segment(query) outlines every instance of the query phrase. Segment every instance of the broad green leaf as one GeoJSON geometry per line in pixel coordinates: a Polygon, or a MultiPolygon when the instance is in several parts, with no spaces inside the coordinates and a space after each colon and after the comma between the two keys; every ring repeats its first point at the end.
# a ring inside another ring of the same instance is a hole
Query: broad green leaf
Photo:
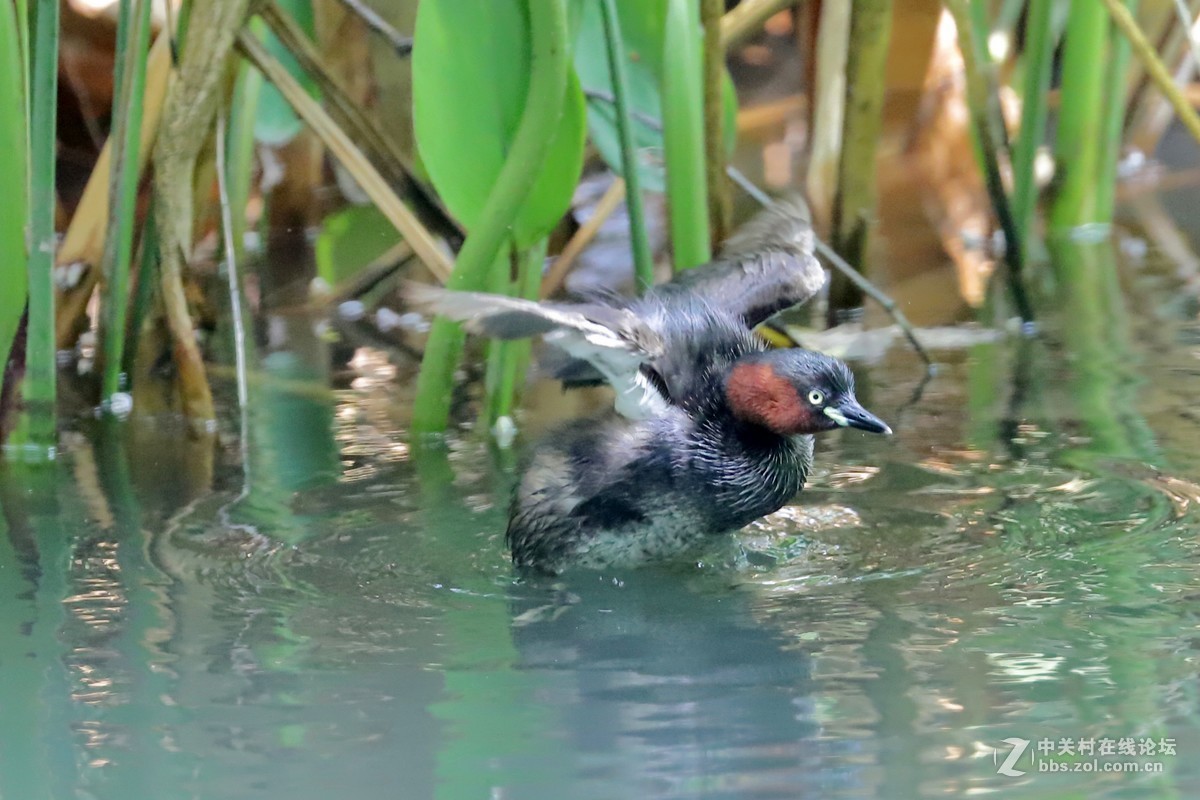
{"type": "MultiPolygon", "coordinates": [[[[530,67],[529,25],[525,3],[515,0],[421,0],[414,34],[413,71],[414,125],[419,151],[433,184],[452,213],[470,230],[478,223],[517,130],[528,90],[530,67]]],[[[518,213],[512,235],[518,248],[526,249],[549,232],[566,211],[582,167],[586,115],[578,78],[570,73],[564,111],[532,189],[518,213]]]]}
{"type": "Polygon", "coordinates": [[[26,303],[27,284],[26,247],[27,195],[27,164],[26,121],[19,27],[14,4],[6,3],[0,6],[0,197],[5,198],[5,209],[0,215],[0,377],[26,303]]]}
{"type": "MultiPolygon", "coordinates": [[[[259,98],[254,130],[256,140],[264,144],[277,147],[287,144],[301,131],[303,125],[289,104],[272,84],[266,83],[262,88],[259,98]]],[[[312,97],[319,98],[320,94],[316,82],[299,64],[273,33],[261,30],[256,22],[253,29],[263,40],[266,47],[300,83],[312,97]]],[[[280,0],[279,5],[282,12],[289,15],[311,39],[315,31],[313,6],[311,0],[280,0]]]]}
{"type": "MultiPolygon", "coordinates": [[[[665,32],[666,0],[618,0],[618,12],[627,64],[631,108],[633,112],[633,138],[638,154],[642,190],[661,192],[665,189],[660,83],[665,32]],[[654,120],[658,125],[647,124],[647,120],[654,120]]],[[[613,90],[607,57],[603,21],[598,2],[583,2],[579,10],[580,18],[574,53],[575,67],[585,91],[592,94],[587,95],[588,127],[591,139],[609,167],[620,175],[622,168],[615,110],[611,101],[613,90]]],[[[731,153],[735,142],[737,102],[732,80],[726,70],[723,82],[726,146],[731,153]]]]}

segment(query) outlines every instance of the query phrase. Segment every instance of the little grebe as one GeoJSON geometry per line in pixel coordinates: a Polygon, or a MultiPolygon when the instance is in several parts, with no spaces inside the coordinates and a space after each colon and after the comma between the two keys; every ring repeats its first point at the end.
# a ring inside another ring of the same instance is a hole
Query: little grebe
{"type": "Polygon", "coordinates": [[[679,555],[714,534],[730,532],[782,507],[803,487],[812,462],[813,434],[845,427],[889,435],[889,426],[863,408],[855,397],[853,376],[843,361],[803,349],[770,349],[751,329],[778,311],[808,300],[821,289],[825,275],[813,255],[813,234],[806,206],[795,198],[762,212],[725,244],[718,261],[682,273],[640,297],[575,303],[535,302],[501,296],[412,286],[409,298],[426,309],[466,323],[470,330],[501,339],[541,335],[559,354],[552,371],[567,387],[607,382],[617,391],[614,411],[557,429],[535,448],[514,495],[506,538],[515,564],[554,574],[570,567],[629,566],[679,555]]]}

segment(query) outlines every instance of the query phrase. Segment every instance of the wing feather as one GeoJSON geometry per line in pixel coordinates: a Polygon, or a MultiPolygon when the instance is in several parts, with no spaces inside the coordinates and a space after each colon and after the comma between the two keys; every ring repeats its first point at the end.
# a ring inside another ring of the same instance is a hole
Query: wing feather
{"type": "Polygon", "coordinates": [[[752,328],[780,311],[807,301],[822,289],[826,275],[814,255],[814,234],[808,207],[798,195],[781,200],[760,212],[726,241],[718,259],[708,264],[680,272],[674,279],[656,290],[665,295],[678,291],[692,292],[742,318],[746,325],[752,328]]]}
{"type": "Polygon", "coordinates": [[[595,303],[539,303],[523,299],[483,293],[454,291],[411,283],[404,292],[411,305],[423,311],[464,323],[470,331],[498,339],[514,339],[540,336],[571,358],[570,363],[585,362],[593,368],[595,375],[611,385],[617,393],[616,408],[621,415],[634,419],[643,419],[664,414],[669,401],[660,390],[661,384],[650,377],[654,362],[663,355],[663,338],[629,310],[595,303]]]}

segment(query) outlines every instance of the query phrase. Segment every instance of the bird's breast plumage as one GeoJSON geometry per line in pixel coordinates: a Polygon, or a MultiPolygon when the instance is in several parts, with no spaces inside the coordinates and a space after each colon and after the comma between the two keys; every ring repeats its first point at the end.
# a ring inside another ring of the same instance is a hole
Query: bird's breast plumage
{"type": "Polygon", "coordinates": [[[515,493],[508,538],[516,563],[556,572],[568,566],[596,567],[629,566],[676,556],[706,543],[713,535],[729,532],[781,507],[802,488],[811,460],[812,437],[780,437],[749,441],[694,420],[678,409],[668,416],[651,421],[632,421],[613,415],[568,427],[553,433],[536,448],[515,493]]]}

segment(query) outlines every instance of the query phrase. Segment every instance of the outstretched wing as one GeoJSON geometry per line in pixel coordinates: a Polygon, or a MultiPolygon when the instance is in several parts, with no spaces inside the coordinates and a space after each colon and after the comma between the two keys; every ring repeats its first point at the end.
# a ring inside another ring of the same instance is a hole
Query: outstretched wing
{"type": "Polygon", "coordinates": [[[798,195],[780,200],[760,212],[725,242],[718,258],[711,263],[678,273],[674,279],[655,290],[664,296],[676,291],[687,291],[701,296],[714,305],[742,318],[751,329],[779,311],[805,302],[819,292],[825,281],[825,274],[814,255],[814,234],[808,207],[798,195]]]}
{"type": "Polygon", "coordinates": [[[462,322],[472,332],[500,339],[515,339],[539,336],[565,353],[572,363],[585,362],[616,391],[615,409],[622,415],[632,419],[644,419],[661,415],[669,403],[652,365],[664,354],[662,337],[628,310],[596,303],[541,303],[493,294],[455,291],[411,283],[404,292],[415,308],[462,322]]]}

